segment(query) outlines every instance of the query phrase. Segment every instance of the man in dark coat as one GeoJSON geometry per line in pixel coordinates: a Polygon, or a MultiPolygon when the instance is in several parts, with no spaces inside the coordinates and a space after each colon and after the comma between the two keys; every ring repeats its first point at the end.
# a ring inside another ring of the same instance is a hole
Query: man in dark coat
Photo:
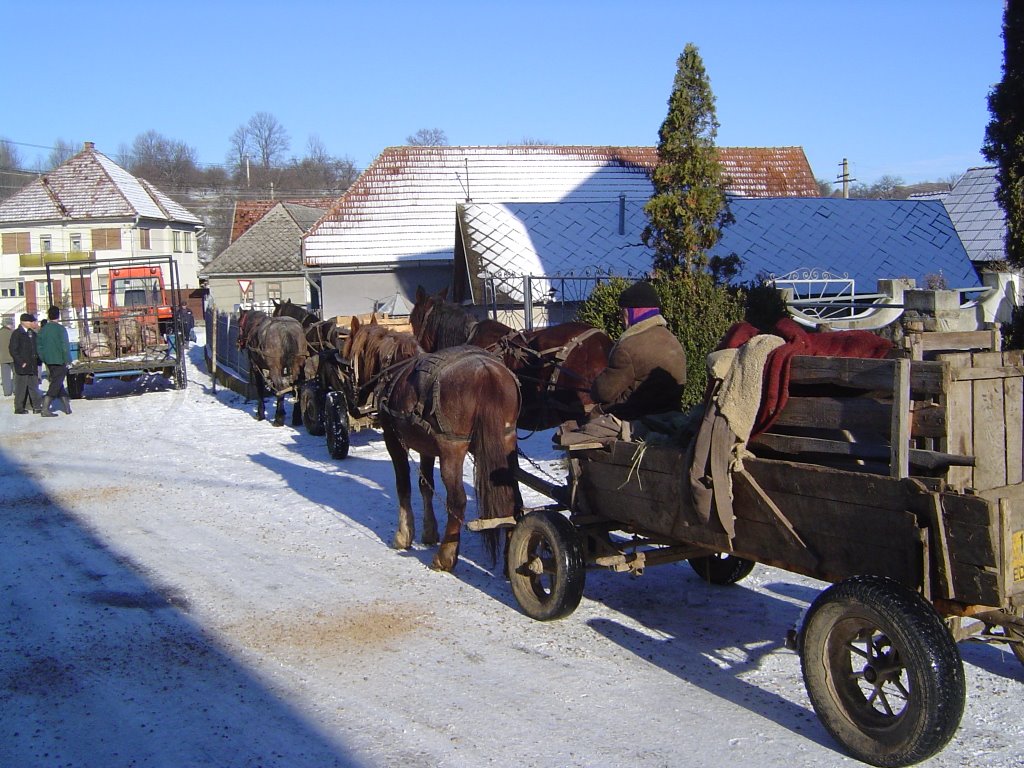
{"type": "Polygon", "coordinates": [[[610,352],[608,366],[592,383],[591,396],[598,405],[595,411],[613,415],[622,420],[638,419],[642,416],[680,410],[682,395],[686,381],[686,354],[681,344],[669,329],[660,311],[660,300],[653,286],[647,282],[637,282],[622,292],[619,299],[626,329],[610,352]]]}
{"type": "Polygon", "coordinates": [[[25,313],[20,316],[20,326],[12,333],[9,345],[9,350],[14,363],[15,374],[14,401],[14,414],[27,414],[26,405],[30,406],[33,413],[39,413],[41,397],[38,387],[38,369],[39,363],[36,346],[35,317],[31,314],[25,313]]]}

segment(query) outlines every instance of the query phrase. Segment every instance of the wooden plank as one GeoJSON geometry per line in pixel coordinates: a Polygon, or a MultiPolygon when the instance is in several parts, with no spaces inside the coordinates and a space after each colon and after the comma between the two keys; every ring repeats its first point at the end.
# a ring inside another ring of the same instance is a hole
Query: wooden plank
{"type": "Polygon", "coordinates": [[[999,330],[979,330],[972,331],[930,332],[912,334],[910,338],[914,349],[918,349],[924,352],[931,352],[948,350],[999,349],[999,330]]]}
{"type": "Polygon", "coordinates": [[[852,431],[865,431],[888,435],[891,416],[891,404],[872,398],[820,398],[790,397],[775,423],[776,426],[830,429],[840,429],[852,431]]]}
{"type": "Polygon", "coordinates": [[[797,356],[792,359],[790,373],[790,383],[807,384],[831,384],[870,391],[877,390],[890,390],[891,386],[895,361],[882,359],[840,358],[832,357],[797,356]]]}
{"type": "MultiPolygon", "coordinates": [[[[973,411],[971,382],[953,380],[953,369],[969,367],[971,355],[963,353],[943,356],[950,364],[950,380],[946,382],[944,389],[945,394],[941,401],[946,408],[947,418],[945,444],[942,446],[946,452],[965,455],[975,455],[973,432],[971,425],[973,411]]],[[[947,472],[947,482],[952,486],[962,490],[973,486],[973,472],[972,468],[952,467],[947,472]]]]}
{"type": "Polygon", "coordinates": [[[1005,440],[1006,484],[1014,484],[1024,482],[1024,379],[1016,378],[1008,378],[1003,381],[1003,420],[1005,427],[1005,440]]]}
{"type": "Polygon", "coordinates": [[[910,424],[910,392],[909,373],[910,361],[905,359],[896,361],[893,385],[893,400],[891,412],[890,444],[891,448],[890,465],[890,476],[896,478],[908,477],[910,473],[909,451],[911,435],[910,424]]]}
{"type": "Polygon", "coordinates": [[[911,415],[911,437],[916,438],[937,438],[944,439],[947,434],[947,410],[944,405],[925,403],[913,403],[911,415]]]}
{"type": "Polygon", "coordinates": [[[973,487],[978,489],[1004,486],[1006,482],[1006,443],[1002,380],[977,380],[972,383],[972,406],[971,417],[976,464],[973,475],[973,487]]]}
{"type": "MultiPolygon", "coordinates": [[[[825,454],[888,462],[890,455],[890,446],[881,443],[853,442],[768,433],[764,433],[752,439],[747,447],[756,453],[758,448],[765,448],[780,453],[793,455],[808,454],[825,454]]],[[[932,470],[953,465],[962,466],[973,466],[974,457],[961,456],[925,449],[909,449],[910,466],[932,470]]]]}
{"type": "Polygon", "coordinates": [[[1020,366],[984,366],[986,367],[956,368],[952,369],[952,379],[958,381],[970,381],[994,379],[1024,378],[1024,367],[1020,366]]]}
{"type": "Polygon", "coordinates": [[[744,461],[744,466],[767,492],[778,491],[806,496],[828,502],[846,503],[851,500],[868,500],[874,508],[900,511],[907,508],[907,490],[901,482],[885,476],[873,475],[819,467],[815,465],[777,460],[752,458],[744,461]]]}

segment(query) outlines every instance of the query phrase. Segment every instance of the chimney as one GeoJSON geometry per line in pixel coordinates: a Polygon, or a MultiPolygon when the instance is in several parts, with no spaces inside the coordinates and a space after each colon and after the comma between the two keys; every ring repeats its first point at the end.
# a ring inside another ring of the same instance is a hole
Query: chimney
{"type": "Polygon", "coordinates": [[[94,142],[89,141],[85,141],[83,149],[86,150],[94,150],[95,147],[94,142]]]}

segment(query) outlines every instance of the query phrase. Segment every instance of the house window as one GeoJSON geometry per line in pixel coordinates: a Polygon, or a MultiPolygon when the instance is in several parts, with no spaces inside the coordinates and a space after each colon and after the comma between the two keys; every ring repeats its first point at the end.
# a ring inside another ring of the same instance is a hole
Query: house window
{"type": "Polygon", "coordinates": [[[184,251],[188,253],[192,252],[192,232],[184,232],[184,251]]]}
{"type": "Polygon", "coordinates": [[[121,232],[120,228],[112,228],[110,229],[96,229],[92,230],[92,241],[94,250],[121,250],[121,232]]]}
{"type": "Polygon", "coordinates": [[[29,232],[13,232],[2,234],[2,250],[3,254],[14,254],[31,253],[30,236],[29,232]]]}
{"type": "Polygon", "coordinates": [[[69,237],[69,243],[70,251],[75,252],[82,252],[82,235],[79,233],[72,233],[69,237]]]}
{"type": "Polygon", "coordinates": [[[52,239],[50,235],[41,235],[39,238],[39,248],[40,252],[45,253],[52,252],[52,239]]]}
{"type": "Polygon", "coordinates": [[[269,300],[281,300],[282,296],[282,284],[279,282],[268,282],[267,287],[267,295],[269,300]]]}
{"type": "Polygon", "coordinates": [[[140,249],[147,250],[151,249],[150,230],[146,228],[141,228],[138,230],[139,234],[140,249]]]}
{"type": "Polygon", "coordinates": [[[0,282],[0,298],[23,298],[25,294],[24,291],[24,282],[20,280],[4,280],[0,282]]]}
{"type": "Polygon", "coordinates": [[[176,252],[181,252],[182,250],[181,237],[182,233],[178,231],[172,231],[173,251],[176,252]]]}

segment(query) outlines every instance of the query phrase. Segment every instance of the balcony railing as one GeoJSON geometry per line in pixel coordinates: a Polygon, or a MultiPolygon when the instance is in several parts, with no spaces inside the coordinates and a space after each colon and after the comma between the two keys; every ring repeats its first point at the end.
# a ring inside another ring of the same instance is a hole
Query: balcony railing
{"type": "Polygon", "coordinates": [[[95,251],[47,251],[45,252],[19,254],[20,268],[41,268],[47,264],[60,263],[73,263],[93,260],[95,251]]]}

